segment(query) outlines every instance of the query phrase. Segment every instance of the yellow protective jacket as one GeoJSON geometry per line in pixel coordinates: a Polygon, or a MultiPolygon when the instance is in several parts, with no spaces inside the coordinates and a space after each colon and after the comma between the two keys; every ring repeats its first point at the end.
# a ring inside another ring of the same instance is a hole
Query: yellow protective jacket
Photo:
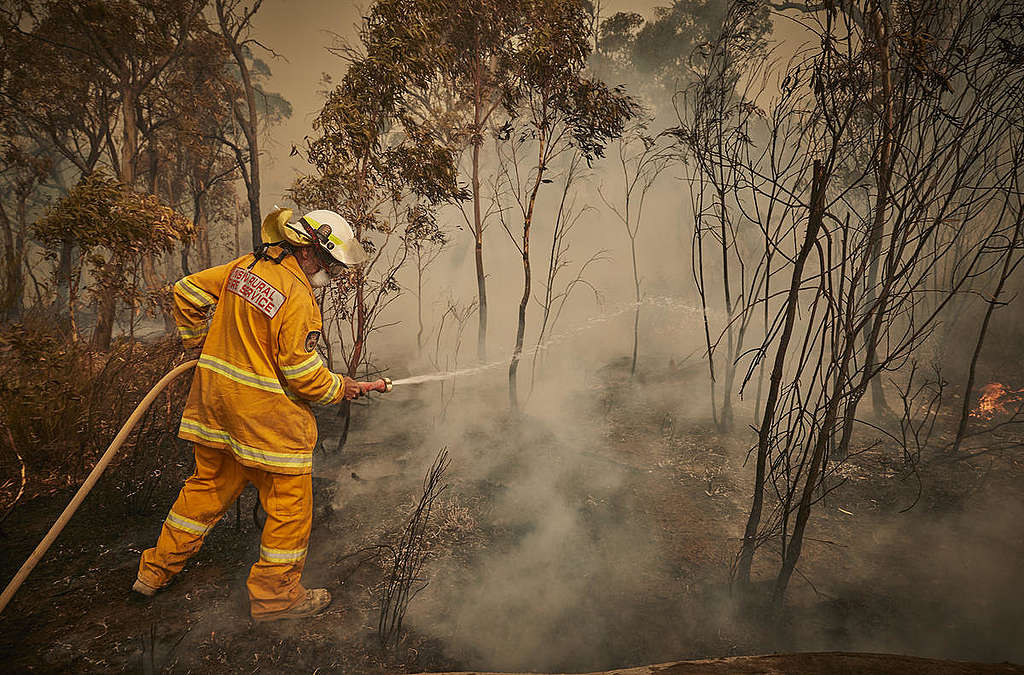
{"type": "Polygon", "coordinates": [[[334,404],[343,398],[344,377],[328,371],[315,349],[322,330],[322,318],[311,287],[293,255],[286,256],[280,264],[248,254],[233,261],[186,277],[174,285],[174,316],[185,347],[203,347],[179,429],[179,437],[204,445],[230,450],[241,464],[277,473],[298,475],[312,473],[312,450],[317,440],[317,427],[308,402],[334,404]],[[214,314],[206,323],[210,308],[214,314]]]}

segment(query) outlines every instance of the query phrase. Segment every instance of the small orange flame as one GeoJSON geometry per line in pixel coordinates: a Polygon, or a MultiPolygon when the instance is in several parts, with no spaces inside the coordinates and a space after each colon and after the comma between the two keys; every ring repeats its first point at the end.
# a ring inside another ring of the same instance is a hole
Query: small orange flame
{"type": "Polygon", "coordinates": [[[977,408],[971,412],[971,416],[983,420],[989,420],[999,415],[1006,415],[1011,413],[1009,406],[1021,403],[1024,399],[1024,389],[1012,389],[1002,383],[994,382],[983,386],[977,408]]]}

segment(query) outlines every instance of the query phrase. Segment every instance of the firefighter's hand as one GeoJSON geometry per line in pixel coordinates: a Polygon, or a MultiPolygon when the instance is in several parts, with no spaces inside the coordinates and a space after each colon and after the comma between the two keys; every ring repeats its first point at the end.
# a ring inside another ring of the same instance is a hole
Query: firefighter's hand
{"type": "Polygon", "coordinates": [[[362,391],[357,381],[348,377],[344,377],[344,392],[343,397],[347,400],[353,400],[358,398],[362,395],[362,391]]]}
{"type": "Polygon", "coordinates": [[[182,362],[185,362],[193,360],[198,360],[202,353],[202,346],[197,347],[187,347],[183,348],[182,362]]]}

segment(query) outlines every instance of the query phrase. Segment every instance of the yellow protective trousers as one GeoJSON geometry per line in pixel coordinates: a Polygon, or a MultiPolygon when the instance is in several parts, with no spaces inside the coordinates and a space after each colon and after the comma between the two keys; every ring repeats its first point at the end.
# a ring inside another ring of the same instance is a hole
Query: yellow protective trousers
{"type": "Polygon", "coordinates": [[[137,578],[153,588],[162,588],[182,569],[187,560],[201,548],[204,538],[249,482],[255,485],[267,517],[262,533],[259,560],[252,566],[247,584],[253,617],[285,610],[301,601],[306,593],[300,581],[305,560],[312,519],[312,482],[310,474],[298,475],[278,474],[240,464],[229,451],[194,444],[196,471],[186,481],[164,523],[156,546],[143,552],[137,578]]]}

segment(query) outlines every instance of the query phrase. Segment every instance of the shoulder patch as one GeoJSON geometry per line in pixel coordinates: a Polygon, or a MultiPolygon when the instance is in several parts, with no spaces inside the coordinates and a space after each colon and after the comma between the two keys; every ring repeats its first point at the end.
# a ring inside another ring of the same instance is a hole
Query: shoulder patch
{"type": "Polygon", "coordinates": [[[269,318],[273,318],[286,300],[286,296],[260,277],[249,270],[241,267],[235,267],[230,273],[226,286],[227,290],[239,296],[269,318]]]}
{"type": "Polygon", "coordinates": [[[312,331],[307,334],[305,341],[304,347],[306,352],[312,353],[315,349],[321,335],[321,331],[312,331]]]}

